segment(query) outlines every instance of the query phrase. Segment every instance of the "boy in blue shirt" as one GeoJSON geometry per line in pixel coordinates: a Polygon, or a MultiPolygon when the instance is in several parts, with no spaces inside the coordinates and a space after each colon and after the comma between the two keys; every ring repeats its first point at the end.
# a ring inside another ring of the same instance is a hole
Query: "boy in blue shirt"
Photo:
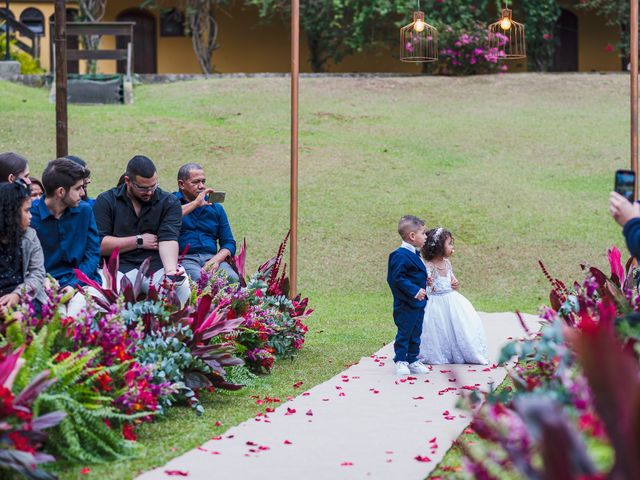
{"type": "Polygon", "coordinates": [[[410,215],[402,217],[398,225],[398,232],[402,239],[402,245],[389,255],[387,280],[393,295],[393,311],[394,321],[398,330],[394,344],[396,371],[397,375],[407,375],[411,373],[428,373],[427,369],[418,359],[419,349],[425,308],[427,300],[426,288],[428,280],[428,272],[420,256],[420,250],[426,242],[426,233],[425,222],[417,217],[410,215]]]}

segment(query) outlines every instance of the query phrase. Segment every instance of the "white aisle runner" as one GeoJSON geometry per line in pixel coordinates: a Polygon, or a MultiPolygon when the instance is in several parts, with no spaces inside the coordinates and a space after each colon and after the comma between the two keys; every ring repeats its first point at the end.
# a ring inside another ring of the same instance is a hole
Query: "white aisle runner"
{"type": "MultiPolygon", "coordinates": [[[[394,376],[393,350],[390,344],[329,380],[285,403],[270,404],[272,411],[230,429],[222,435],[152,471],[139,476],[139,480],[185,478],[202,480],[240,478],[260,478],[266,480],[335,479],[389,479],[420,480],[426,478],[470,421],[466,412],[455,409],[461,390],[475,388],[486,390],[489,383],[499,384],[505,378],[506,370],[495,366],[446,365],[434,366],[428,374],[400,377],[394,376]]],[[[489,353],[492,362],[496,362],[501,346],[512,338],[521,338],[525,332],[514,313],[480,313],[487,333],[489,353]]],[[[536,316],[525,315],[525,320],[530,329],[537,331],[539,327],[536,316]]]]}

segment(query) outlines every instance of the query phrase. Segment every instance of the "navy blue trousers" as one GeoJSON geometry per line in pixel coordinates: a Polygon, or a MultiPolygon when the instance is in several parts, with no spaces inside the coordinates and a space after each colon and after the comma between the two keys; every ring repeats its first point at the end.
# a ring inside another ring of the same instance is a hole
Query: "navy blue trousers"
{"type": "Polygon", "coordinates": [[[394,349],[395,353],[394,362],[405,361],[412,363],[417,360],[420,344],[420,338],[422,331],[424,315],[424,308],[413,310],[394,310],[393,314],[395,323],[398,329],[394,344],[394,349]]]}

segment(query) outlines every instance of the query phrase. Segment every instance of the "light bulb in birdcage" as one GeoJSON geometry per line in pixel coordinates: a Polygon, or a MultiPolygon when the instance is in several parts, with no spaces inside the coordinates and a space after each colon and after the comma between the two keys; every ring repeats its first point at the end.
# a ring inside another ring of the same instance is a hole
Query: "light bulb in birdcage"
{"type": "Polygon", "coordinates": [[[436,28],[425,22],[425,14],[421,11],[413,11],[413,21],[400,29],[400,60],[406,62],[430,62],[437,61],[438,57],[438,32],[436,28]]]}
{"type": "Polygon", "coordinates": [[[488,50],[498,52],[498,57],[505,60],[518,59],[526,58],[526,49],[525,28],[523,24],[513,20],[512,10],[505,7],[502,11],[500,19],[489,26],[488,43],[488,50]]]}
{"type": "Polygon", "coordinates": [[[507,16],[503,17],[500,23],[500,27],[505,31],[510,29],[512,25],[512,23],[511,21],[507,16]]]}

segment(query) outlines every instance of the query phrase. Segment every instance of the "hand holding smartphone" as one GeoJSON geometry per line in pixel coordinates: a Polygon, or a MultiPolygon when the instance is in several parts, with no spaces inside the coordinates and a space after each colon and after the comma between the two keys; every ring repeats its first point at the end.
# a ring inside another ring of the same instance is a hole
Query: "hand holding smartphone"
{"type": "Polygon", "coordinates": [[[629,202],[633,203],[635,200],[635,188],[636,176],[634,171],[628,170],[617,170],[615,174],[615,183],[614,190],[618,193],[626,198],[629,202]]]}

